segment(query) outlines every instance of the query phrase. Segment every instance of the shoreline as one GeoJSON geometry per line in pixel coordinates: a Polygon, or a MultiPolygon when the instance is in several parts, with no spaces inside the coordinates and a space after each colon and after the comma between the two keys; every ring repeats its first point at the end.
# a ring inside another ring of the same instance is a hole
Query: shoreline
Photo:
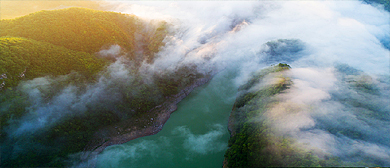
{"type": "Polygon", "coordinates": [[[198,79],[192,84],[188,86],[181,90],[178,94],[168,97],[165,102],[153,108],[146,113],[151,114],[157,114],[157,117],[148,118],[153,125],[144,126],[144,128],[139,128],[133,125],[134,122],[138,122],[138,119],[131,118],[111,126],[102,129],[94,133],[94,137],[92,141],[90,141],[84,149],[83,153],[80,159],[82,163],[87,161],[88,165],[85,166],[90,167],[96,167],[97,155],[103,151],[107,147],[113,145],[122,144],[127,142],[141,137],[148,136],[156,134],[161,131],[164,125],[170,117],[171,113],[177,110],[177,104],[182,100],[197,87],[204,85],[212,79],[213,75],[209,75],[206,77],[198,79]]]}

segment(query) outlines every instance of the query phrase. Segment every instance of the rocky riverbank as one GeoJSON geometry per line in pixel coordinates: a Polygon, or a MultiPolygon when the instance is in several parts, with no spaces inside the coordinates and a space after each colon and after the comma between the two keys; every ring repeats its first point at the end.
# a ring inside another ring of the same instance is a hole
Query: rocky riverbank
{"type": "Polygon", "coordinates": [[[114,125],[105,128],[100,130],[94,134],[94,137],[85,148],[81,159],[84,162],[88,161],[88,167],[95,167],[97,155],[101,152],[107,147],[112,145],[121,144],[125,143],[131,140],[142,137],[156,134],[161,131],[164,125],[169,118],[171,113],[177,109],[177,104],[187,96],[191,92],[197,87],[207,83],[212,77],[212,74],[205,77],[195,80],[191,85],[186,87],[177,94],[172,96],[168,97],[165,102],[155,107],[150,110],[144,115],[139,118],[137,117],[131,118],[114,125]],[[146,125],[142,126],[136,123],[147,123],[146,125]]]}
{"type": "MultiPolygon", "coordinates": [[[[228,121],[228,127],[227,127],[230,134],[230,137],[233,137],[236,133],[235,129],[234,128],[234,117],[232,115],[235,109],[235,103],[233,106],[232,112],[230,114],[228,121]]],[[[229,168],[228,165],[228,161],[226,157],[225,158],[223,162],[223,168],[229,168]]]]}

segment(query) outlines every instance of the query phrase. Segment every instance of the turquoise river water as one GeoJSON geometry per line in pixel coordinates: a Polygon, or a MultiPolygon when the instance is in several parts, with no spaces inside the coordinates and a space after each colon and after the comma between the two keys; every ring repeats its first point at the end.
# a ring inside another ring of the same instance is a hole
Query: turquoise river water
{"type": "Polygon", "coordinates": [[[182,101],[178,105],[178,109],[173,113],[160,132],[154,135],[140,138],[130,141],[124,144],[107,147],[97,158],[97,167],[102,168],[106,168],[110,167],[115,168],[121,167],[142,168],[203,168],[218,168],[222,167],[224,156],[227,146],[229,135],[227,128],[228,119],[234,102],[237,90],[232,81],[234,75],[225,71],[216,75],[209,83],[197,88],[182,101]]]}

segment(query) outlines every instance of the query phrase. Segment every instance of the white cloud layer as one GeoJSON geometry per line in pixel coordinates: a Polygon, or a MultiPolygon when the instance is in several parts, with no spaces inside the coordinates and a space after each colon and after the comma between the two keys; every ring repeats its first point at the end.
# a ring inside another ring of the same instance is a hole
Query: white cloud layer
{"type": "MultiPolygon", "coordinates": [[[[390,14],[381,8],[374,7],[359,1],[301,1],[219,2],[112,2],[114,11],[134,14],[149,19],[160,19],[168,21],[172,26],[173,36],[166,39],[169,45],[161,51],[154,65],[156,69],[169,69],[176,65],[189,63],[198,65],[198,69],[205,70],[218,69],[233,69],[239,73],[235,79],[237,86],[241,85],[250,77],[250,73],[266,66],[270,63],[263,60],[273,60],[288,63],[293,68],[287,75],[292,78],[294,85],[289,92],[281,96],[281,102],[269,112],[269,118],[276,119],[275,125],[282,133],[290,135],[324,152],[347,158],[358,151],[361,155],[379,159],[381,164],[389,165],[388,138],[384,131],[390,127],[389,122],[367,117],[368,113],[383,113],[388,116],[389,105],[389,97],[384,94],[378,95],[359,93],[346,83],[334,67],[340,64],[346,64],[351,67],[360,70],[371,76],[372,82],[380,87],[380,92],[387,93],[388,81],[390,70],[390,54],[383,41],[390,37],[390,14]],[[364,138],[356,139],[344,136],[345,132],[329,132],[333,125],[336,129],[355,130],[364,138]],[[295,53],[294,49],[301,46],[276,41],[280,39],[299,39],[304,46],[295,53]],[[343,97],[361,102],[368,102],[367,107],[360,107],[346,103],[343,97]],[[272,47],[266,42],[271,42],[278,46],[278,52],[272,56],[272,47]],[[241,23],[246,23],[241,25],[239,30],[235,26],[241,23]],[[372,124],[380,122],[381,128],[372,124]],[[367,138],[371,136],[378,138],[367,138]]],[[[188,144],[195,143],[204,144],[202,140],[212,139],[214,133],[204,137],[194,136],[188,140],[188,144]]]]}

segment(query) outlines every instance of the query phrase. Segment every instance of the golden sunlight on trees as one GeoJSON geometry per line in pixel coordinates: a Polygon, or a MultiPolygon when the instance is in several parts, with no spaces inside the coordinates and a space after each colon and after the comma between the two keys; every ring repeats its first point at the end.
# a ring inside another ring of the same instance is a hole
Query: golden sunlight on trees
{"type": "Polygon", "coordinates": [[[143,50],[150,63],[154,57],[154,53],[158,51],[159,47],[164,45],[163,40],[166,34],[166,22],[148,23],[133,15],[129,15],[118,13],[101,11],[83,8],[68,8],[59,10],[45,11],[45,10],[14,19],[6,19],[0,20],[0,27],[2,30],[0,36],[22,37],[50,43],[58,46],[62,46],[72,50],[93,54],[99,51],[104,47],[115,45],[119,45],[124,51],[129,59],[135,59],[136,50],[143,50]],[[133,34],[139,34],[143,37],[137,40],[133,34]],[[152,27],[151,32],[145,32],[145,27],[152,27]],[[134,45],[141,42],[147,45],[144,46],[134,45]]]}
{"type": "Polygon", "coordinates": [[[12,19],[18,17],[19,17],[42,10],[46,10],[61,9],[71,7],[81,7],[99,10],[103,10],[102,5],[103,7],[105,3],[101,1],[84,0],[76,1],[78,0],[66,1],[43,0],[39,1],[19,1],[4,0],[0,1],[0,19],[12,19]]]}
{"type": "Polygon", "coordinates": [[[1,48],[0,57],[0,74],[6,74],[7,78],[1,79],[4,81],[5,87],[11,87],[15,86],[24,78],[31,79],[47,75],[63,75],[68,74],[72,71],[76,71],[88,77],[91,77],[98,72],[104,67],[105,63],[103,60],[99,59],[92,55],[84,52],[80,52],[69,50],[64,47],[56,46],[52,44],[23,38],[11,37],[0,37],[0,50],[1,48]]]}

